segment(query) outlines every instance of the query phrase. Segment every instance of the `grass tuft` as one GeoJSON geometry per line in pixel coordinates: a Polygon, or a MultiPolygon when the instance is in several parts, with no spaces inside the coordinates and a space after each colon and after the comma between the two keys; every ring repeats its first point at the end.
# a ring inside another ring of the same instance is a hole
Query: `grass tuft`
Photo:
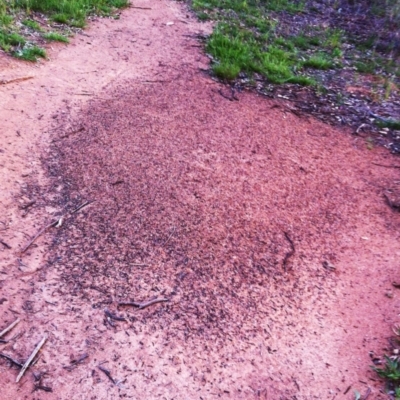
{"type": "Polygon", "coordinates": [[[22,21],[22,24],[32,29],[32,30],[41,31],[43,31],[42,30],[38,22],[35,21],[30,19],[26,19],[22,21]]]}
{"type": "Polygon", "coordinates": [[[303,65],[306,67],[323,70],[327,70],[333,68],[333,64],[331,60],[326,59],[324,55],[317,54],[310,57],[308,60],[304,61],[303,65]]]}
{"type": "Polygon", "coordinates": [[[52,32],[50,32],[43,35],[43,38],[49,41],[56,41],[65,43],[69,43],[69,39],[65,36],[58,33],[52,32]]]}
{"type": "Polygon", "coordinates": [[[38,58],[46,58],[46,54],[45,50],[41,48],[36,46],[31,46],[33,47],[26,47],[20,50],[15,51],[14,56],[21,59],[28,61],[34,62],[38,60],[38,58]]]}

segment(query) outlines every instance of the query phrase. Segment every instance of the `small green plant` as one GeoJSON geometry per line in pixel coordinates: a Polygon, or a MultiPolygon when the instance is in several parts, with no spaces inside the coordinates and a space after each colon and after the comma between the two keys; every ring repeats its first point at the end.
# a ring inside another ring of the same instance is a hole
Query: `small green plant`
{"type": "Polygon", "coordinates": [[[397,383],[400,381],[400,365],[399,361],[397,357],[393,358],[393,359],[387,356],[385,356],[385,364],[384,368],[378,368],[374,366],[372,368],[379,376],[392,382],[397,383]]]}
{"type": "Polygon", "coordinates": [[[4,31],[0,30],[0,46],[4,51],[8,51],[14,46],[24,46],[26,42],[26,41],[23,37],[16,33],[11,33],[4,31]]]}
{"type": "Polygon", "coordinates": [[[328,60],[324,55],[317,54],[312,56],[302,64],[306,67],[323,70],[327,70],[334,67],[332,61],[328,60]]]}
{"type": "Polygon", "coordinates": [[[46,54],[45,50],[41,48],[36,46],[31,46],[33,47],[26,47],[20,50],[15,51],[14,54],[15,57],[28,61],[33,61],[31,62],[37,61],[38,58],[46,58],[46,54]]]}
{"type": "Polygon", "coordinates": [[[22,24],[34,30],[38,31],[42,31],[42,30],[38,22],[35,21],[30,19],[26,19],[22,21],[22,24]]]}
{"type": "Polygon", "coordinates": [[[355,66],[358,72],[363,73],[367,73],[371,74],[374,73],[375,69],[375,64],[372,60],[368,62],[367,61],[361,62],[357,62],[356,61],[355,66]]]}
{"type": "Polygon", "coordinates": [[[395,130],[400,130],[400,120],[390,119],[388,120],[376,120],[375,123],[378,127],[383,128],[387,128],[395,130]]]}
{"type": "Polygon", "coordinates": [[[50,32],[43,35],[43,38],[49,41],[56,41],[66,43],[70,42],[69,41],[69,39],[65,36],[58,33],[52,32],[50,32]]]}
{"type": "Polygon", "coordinates": [[[209,15],[206,13],[201,11],[197,13],[197,16],[200,21],[205,21],[210,19],[209,15]]]}

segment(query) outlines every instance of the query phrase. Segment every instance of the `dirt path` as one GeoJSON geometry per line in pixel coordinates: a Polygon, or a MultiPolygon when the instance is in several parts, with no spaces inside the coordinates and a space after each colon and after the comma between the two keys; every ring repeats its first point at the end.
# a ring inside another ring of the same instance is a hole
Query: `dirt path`
{"type": "Polygon", "coordinates": [[[209,65],[194,36],[210,28],[191,19],[181,4],[168,1],[141,1],[134,5],[152,9],[127,9],[118,21],[102,20],[95,23],[67,47],[54,49],[52,60],[38,67],[1,59],[3,81],[32,75],[32,79],[1,85],[2,140],[0,147],[0,212],[0,239],[12,247],[1,246],[0,329],[18,317],[23,321],[6,337],[10,339],[20,331],[23,335],[0,346],[0,351],[22,361],[45,334],[49,337],[38,362],[17,385],[14,380],[19,372],[0,360],[0,384],[4,398],[95,399],[133,398],[354,399],[354,392],[372,390],[371,399],[386,399],[370,367],[370,350],[380,354],[386,346],[393,322],[398,322],[399,294],[390,284],[399,279],[399,216],[383,201],[383,190],[399,188],[398,170],[374,166],[399,162],[384,149],[368,150],[365,141],[312,120],[301,119],[290,112],[290,106],[266,100],[249,93],[238,93],[238,100],[228,100],[230,92],[200,71],[209,65]],[[22,256],[19,252],[36,232],[65,213],[64,223],[41,236],[22,256]],[[141,310],[117,304],[122,301],[145,301],[154,297],[170,300],[141,310]],[[54,392],[33,391],[33,373],[47,372],[40,383],[54,392]],[[65,367],[85,353],[89,356],[69,372],[65,367]],[[105,309],[126,319],[121,322],[106,316],[105,309]],[[71,211],[86,201],[95,202],[71,215],[71,211]],[[110,372],[115,384],[98,367],[99,363],[110,372]]]}

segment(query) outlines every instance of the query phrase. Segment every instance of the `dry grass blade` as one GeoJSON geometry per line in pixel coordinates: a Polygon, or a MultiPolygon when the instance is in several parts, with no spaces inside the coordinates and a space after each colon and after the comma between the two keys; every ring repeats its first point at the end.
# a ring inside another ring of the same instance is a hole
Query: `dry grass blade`
{"type": "Polygon", "coordinates": [[[17,319],[2,331],[0,333],[0,338],[2,337],[16,326],[20,321],[20,320],[18,317],[17,319]]]}
{"type": "Polygon", "coordinates": [[[45,227],[36,234],[27,244],[21,251],[20,254],[21,254],[25,253],[34,242],[44,233],[50,228],[56,226],[62,218],[62,217],[58,219],[45,227]]]}
{"type": "Polygon", "coordinates": [[[25,372],[29,367],[33,360],[44,344],[47,339],[47,336],[44,336],[43,338],[36,347],[28,359],[22,367],[22,368],[19,374],[16,379],[16,383],[18,383],[24,374],[25,372]]]}

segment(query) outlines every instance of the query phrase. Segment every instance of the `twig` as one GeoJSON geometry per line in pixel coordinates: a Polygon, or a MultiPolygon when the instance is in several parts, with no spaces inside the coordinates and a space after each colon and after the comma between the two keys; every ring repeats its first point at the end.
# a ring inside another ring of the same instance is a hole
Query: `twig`
{"type": "Polygon", "coordinates": [[[16,326],[20,321],[20,320],[18,317],[17,319],[2,331],[0,333],[0,338],[2,337],[16,326]]]}
{"type": "Polygon", "coordinates": [[[98,366],[98,367],[110,380],[114,385],[115,383],[115,382],[111,375],[110,371],[103,367],[102,366],[98,366]]]}
{"type": "Polygon", "coordinates": [[[373,165],[379,166],[387,168],[396,168],[400,169],[400,166],[392,165],[385,165],[377,163],[372,162],[373,165]]]}
{"type": "Polygon", "coordinates": [[[85,202],[72,211],[71,214],[77,213],[79,211],[90,204],[94,202],[95,201],[87,201],[85,202]]]}
{"type": "Polygon", "coordinates": [[[27,76],[25,77],[18,78],[7,80],[0,80],[0,85],[5,85],[7,84],[19,82],[35,78],[32,76],[27,76]]]}
{"type": "Polygon", "coordinates": [[[229,100],[230,101],[237,100],[237,101],[239,100],[235,94],[235,92],[234,88],[231,87],[231,97],[229,97],[222,92],[222,89],[219,89],[218,92],[221,96],[229,100]]]}
{"type": "Polygon", "coordinates": [[[170,300],[165,298],[161,298],[159,299],[153,299],[146,302],[138,303],[140,302],[122,302],[117,304],[120,306],[132,306],[140,308],[138,309],[143,309],[154,304],[162,302],[167,302],[170,300]]]}
{"type": "Polygon", "coordinates": [[[18,383],[24,374],[25,372],[29,367],[31,363],[44,344],[47,339],[47,336],[44,336],[43,338],[36,347],[28,359],[22,367],[22,368],[19,374],[16,379],[16,383],[18,383]]]}
{"type": "Polygon", "coordinates": [[[20,208],[23,210],[25,210],[34,205],[37,202],[34,200],[32,201],[31,201],[26,204],[21,206],[20,208]]]}
{"type": "Polygon", "coordinates": [[[53,392],[52,388],[50,387],[45,386],[41,385],[34,385],[34,390],[32,391],[41,390],[42,390],[46,392],[53,392]]]}
{"type": "Polygon", "coordinates": [[[11,249],[11,246],[7,244],[7,243],[0,239],[0,243],[5,247],[8,249],[11,249]]]}
{"type": "Polygon", "coordinates": [[[85,127],[81,126],[83,127],[80,127],[80,128],[65,134],[64,136],[60,136],[60,139],[63,139],[68,138],[68,137],[85,130],[85,127]]]}
{"type": "Polygon", "coordinates": [[[127,320],[123,317],[120,317],[116,315],[111,313],[108,309],[105,309],[104,311],[107,317],[108,317],[114,320],[119,321],[125,321],[127,320]]]}
{"type": "Polygon", "coordinates": [[[398,202],[393,202],[390,198],[386,193],[383,193],[384,196],[387,201],[388,205],[393,209],[397,209],[397,211],[400,207],[400,206],[398,202]]]}
{"type": "Polygon", "coordinates": [[[70,365],[69,366],[65,366],[62,368],[69,370],[67,371],[72,371],[75,367],[87,358],[88,358],[88,354],[85,353],[76,360],[72,361],[70,365]]]}
{"type": "Polygon", "coordinates": [[[291,250],[288,252],[287,252],[283,261],[283,266],[286,271],[286,266],[289,259],[295,253],[295,249],[293,241],[292,241],[287,232],[284,232],[284,234],[286,238],[290,244],[291,246],[291,250]]]}
{"type": "Polygon", "coordinates": [[[56,226],[63,217],[60,218],[54,221],[48,225],[38,232],[28,244],[21,250],[20,254],[21,254],[25,253],[28,249],[37,239],[38,238],[50,228],[56,226]]]}
{"type": "Polygon", "coordinates": [[[362,400],[367,400],[371,393],[371,388],[368,388],[367,392],[366,393],[363,397],[362,400]]]}
{"type": "Polygon", "coordinates": [[[345,390],[343,394],[346,395],[350,390],[352,386],[351,384],[350,386],[348,386],[346,390],[345,390]]]}
{"type": "Polygon", "coordinates": [[[148,10],[152,10],[152,8],[146,7],[131,6],[129,7],[132,8],[137,9],[148,10]]]}
{"type": "Polygon", "coordinates": [[[6,359],[12,363],[20,368],[24,367],[22,366],[24,365],[19,362],[15,360],[11,357],[2,353],[0,353],[0,357],[2,357],[6,359]]]}

